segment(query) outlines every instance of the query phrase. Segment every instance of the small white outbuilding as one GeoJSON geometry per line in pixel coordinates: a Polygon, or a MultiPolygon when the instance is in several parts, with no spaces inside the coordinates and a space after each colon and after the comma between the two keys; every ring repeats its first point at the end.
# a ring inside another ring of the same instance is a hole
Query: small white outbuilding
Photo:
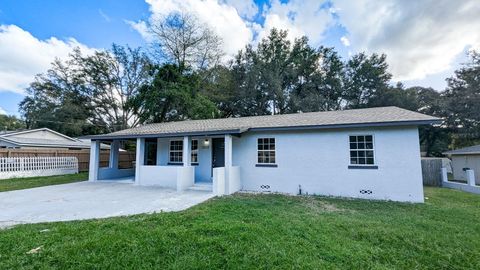
{"type": "Polygon", "coordinates": [[[452,162],[453,174],[455,180],[467,181],[465,171],[470,169],[474,171],[475,181],[476,185],[480,185],[480,145],[476,145],[467,147],[450,151],[443,153],[451,157],[452,162]]]}

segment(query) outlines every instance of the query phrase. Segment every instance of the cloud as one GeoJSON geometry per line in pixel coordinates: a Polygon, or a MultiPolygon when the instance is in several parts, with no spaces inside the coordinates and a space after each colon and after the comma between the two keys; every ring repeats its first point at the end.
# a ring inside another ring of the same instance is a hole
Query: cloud
{"type": "Polygon", "coordinates": [[[107,22],[111,22],[111,18],[105,13],[104,13],[102,9],[98,9],[98,12],[103,19],[107,22]]]}
{"type": "Polygon", "coordinates": [[[223,3],[225,3],[228,5],[232,6],[236,9],[240,16],[244,17],[247,19],[252,19],[259,12],[258,7],[253,0],[223,0],[223,3]]]}
{"type": "Polygon", "coordinates": [[[388,62],[395,80],[407,80],[422,79],[429,75],[434,74],[450,69],[452,64],[458,56],[464,53],[466,49],[473,47],[480,47],[480,6],[476,0],[455,1],[443,0],[406,1],[400,0],[386,0],[382,1],[368,0],[349,1],[345,0],[333,0],[333,4],[340,23],[346,27],[350,41],[354,44],[354,50],[359,51],[386,53],[388,62]]]}
{"type": "Polygon", "coordinates": [[[346,36],[342,36],[340,39],[340,40],[345,47],[349,47],[351,45],[349,40],[346,36]]]}
{"type": "Polygon", "coordinates": [[[23,94],[25,89],[33,80],[35,75],[47,71],[51,63],[56,57],[61,58],[67,57],[75,47],[79,47],[84,52],[94,51],[72,38],[63,41],[53,37],[46,40],[39,40],[26,31],[15,25],[0,25],[0,91],[9,91],[23,94]]]}
{"type": "Polygon", "coordinates": [[[324,33],[333,22],[330,10],[324,7],[324,3],[322,1],[314,0],[292,0],[286,3],[278,0],[274,0],[270,3],[270,7],[264,11],[264,16],[265,20],[262,28],[259,34],[259,38],[266,37],[272,28],[285,29],[289,31],[289,37],[292,39],[306,35],[314,45],[319,45],[324,38],[324,33]]]}
{"type": "MultiPolygon", "coordinates": [[[[202,1],[192,0],[145,0],[150,6],[151,18],[157,18],[160,16],[165,16],[175,12],[193,13],[198,18],[200,22],[207,24],[211,28],[223,39],[223,44],[224,50],[227,55],[232,55],[236,53],[252,40],[253,34],[251,29],[252,23],[244,21],[235,7],[224,2],[219,2],[215,0],[206,0],[202,1]]],[[[138,22],[127,22],[136,30],[148,41],[149,37],[146,27],[146,24],[143,20],[138,22]]]]}
{"type": "Polygon", "coordinates": [[[7,115],[7,113],[1,106],[0,109],[0,115],[7,115]]]}

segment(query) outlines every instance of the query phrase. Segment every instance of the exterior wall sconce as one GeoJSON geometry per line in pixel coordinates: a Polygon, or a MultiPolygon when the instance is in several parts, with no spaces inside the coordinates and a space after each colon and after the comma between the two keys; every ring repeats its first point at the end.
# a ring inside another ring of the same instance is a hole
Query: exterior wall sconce
{"type": "Polygon", "coordinates": [[[204,147],[208,147],[210,143],[209,139],[204,139],[203,144],[204,147]]]}

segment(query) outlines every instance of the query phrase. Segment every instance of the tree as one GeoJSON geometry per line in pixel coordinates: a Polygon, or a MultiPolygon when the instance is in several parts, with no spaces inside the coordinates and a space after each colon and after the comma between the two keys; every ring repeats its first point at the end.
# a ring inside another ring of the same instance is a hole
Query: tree
{"type": "Polygon", "coordinates": [[[369,100],[375,97],[380,92],[384,91],[388,88],[390,80],[392,76],[388,71],[388,65],[386,61],[386,55],[382,54],[383,55],[373,54],[368,56],[364,53],[360,53],[351,57],[346,64],[345,95],[345,100],[346,98],[348,108],[355,108],[368,107],[369,100]]]}
{"type": "Polygon", "coordinates": [[[217,65],[221,59],[223,55],[221,38],[215,34],[213,30],[206,25],[200,23],[198,19],[194,15],[187,13],[176,13],[151,20],[148,25],[148,29],[154,40],[153,44],[156,52],[159,57],[166,62],[173,64],[179,67],[180,71],[190,68],[197,69],[204,69],[217,65]]]}
{"type": "Polygon", "coordinates": [[[91,55],[83,56],[79,50],[76,50],[72,56],[80,76],[84,78],[84,86],[86,93],[89,97],[89,102],[92,109],[93,121],[105,126],[111,131],[121,130],[129,127],[133,127],[139,124],[139,117],[129,105],[129,101],[137,95],[140,87],[149,82],[150,78],[149,73],[151,66],[150,60],[145,53],[142,52],[140,48],[134,49],[113,44],[111,51],[97,51],[91,55]]]}
{"type": "Polygon", "coordinates": [[[197,119],[214,118],[219,114],[213,102],[199,92],[199,83],[200,79],[198,75],[194,73],[182,73],[180,67],[169,64],[157,67],[152,84],[146,84],[140,89],[139,93],[135,98],[131,100],[130,106],[135,109],[135,113],[139,116],[142,123],[153,123],[193,119],[197,119]]]}
{"type": "MultiPolygon", "coordinates": [[[[294,92],[294,98],[296,101],[296,109],[293,111],[319,111],[338,110],[342,108],[342,104],[344,92],[344,82],[345,78],[344,69],[344,64],[336,51],[332,48],[320,47],[318,51],[308,48],[303,49],[303,54],[308,53],[308,57],[300,58],[305,60],[302,65],[306,65],[301,70],[298,75],[300,79],[298,84],[294,92]]],[[[294,48],[294,54],[298,50],[294,48]]]]}
{"type": "Polygon", "coordinates": [[[447,123],[448,127],[456,133],[453,139],[454,146],[459,147],[474,144],[480,141],[480,53],[473,50],[470,54],[470,62],[463,65],[460,69],[456,70],[454,76],[447,79],[447,88],[444,94],[448,111],[446,115],[447,123]]]}
{"type": "Polygon", "coordinates": [[[51,68],[44,74],[37,75],[34,81],[26,90],[27,95],[19,105],[21,113],[25,119],[27,129],[34,128],[47,127],[70,136],[76,136],[84,134],[103,132],[107,130],[102,126],[98,126],[88,121],[89,118],[93,116],[91,112],[91,107],[84,89],[83,79],[74,68],[71,60],[63,62],[57,59],[52,64],[51,68]]]}
{"type": "Polygon", "coordinates": [[[133,113],[133,109],[128,106],[129,102],[137,93],[139,88],[149,80],[148,73],[150,63],[146,55],[139,50],[113,45],[112,51],[96,51],[91,55],[83,56],[79,49],[75,49],[68,59],[64,61],[56,60],[45,74],[39,74],[27,90],[27,95],[20,105],[20,110],[27,124],[27,128],[48,127],[52,129],[71,136],[76,136],[84,134],[95,134],[101,132],[110,132],[138,125],[138,117],[133,113]]]}
{"type": "Polygon", "coordinates": [[[0,114],[0,130],[4,131],[13,130],[23,129],[26,128],[25,122],[13,115],[6,115],[0,114]]]}

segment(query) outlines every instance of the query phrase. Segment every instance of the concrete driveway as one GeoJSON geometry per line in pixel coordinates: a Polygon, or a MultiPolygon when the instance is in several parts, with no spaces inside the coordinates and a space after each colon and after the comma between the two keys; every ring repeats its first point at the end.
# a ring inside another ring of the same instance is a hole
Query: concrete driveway
{"type": "Polygon", "coordinates": [[[57,185],[7,192],[0,192],[0,228],[8,227],[17,224],[75,220],[120,216],[165,211],[181,211],[213,197],[212,191],[192,191],[178,192],[164,188],[137,186],[130,183],[100,182],[79,182],[70,184],[57,185]]]}

